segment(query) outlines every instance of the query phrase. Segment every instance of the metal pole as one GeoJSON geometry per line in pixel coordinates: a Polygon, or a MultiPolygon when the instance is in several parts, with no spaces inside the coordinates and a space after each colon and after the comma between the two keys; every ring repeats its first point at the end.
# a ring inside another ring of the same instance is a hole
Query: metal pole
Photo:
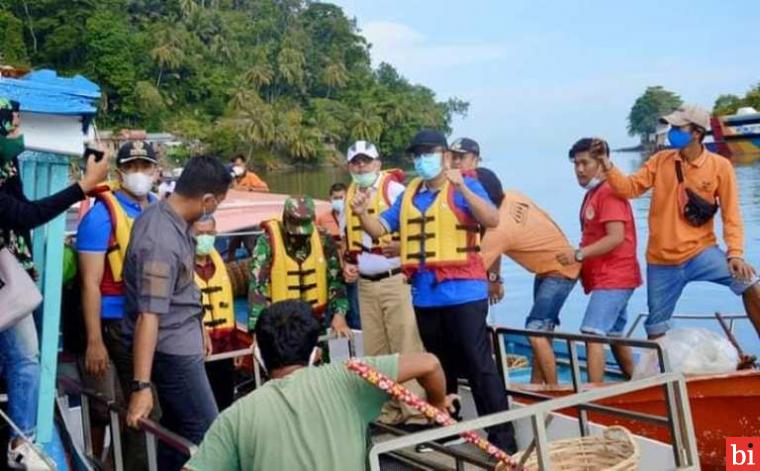
{"type": "Polygon", "coordinates": [[[539,470],[543,471],[551,469],[551,462],[548,450],[549,442],[547,437],[545,423],[544,424],[545,416],[544,412],[539,412],[531,417],[531,421],[536,445],[536,451],[538,460],[539,470]]]}
{"type": "MultiPolygon", "coordinates": [[[[576,394],[580,392],[582,383],[581,378],[577,346],[575,342],[569,339],[567,343],[570,355],[573,385],[574,391],[576,394]]],[[[586,410],[579,410],[578,413],[580,432],[582,437],[585,437],[589,435],[588,414],[586,410]]]]}
{"type": "Polygon", "coordinates": [[[85,448],[85,452],[88,457],[93,457],[93,449],[91,429],[91,420],[89,402],[89,398],[84,394],[80,394],[81,406],[81,412],[83,424],[83,436],[85,448]]]}
{"type": "Polygon", "coordinates": [[[155,435],[151,432],[146,431],[145,434],[147,454],[148,465],[149,471],[158,471],[157,444],[155,435]]]}
{"type": "Polygon", "coordinates": [[[691,412],[689,399],[685,381],[678,381],[675,386],[676,398],[677,402],[681,407],[679,411],[679,418],[680,428],[682,431],[684,450],[683,452],[690,466],[699,466],[699,456],[696,441],[693,423],[691,419],[691,412]]]}
{"type": "Polygon", "coordinates": [[[113,442],[114,458],[115,471],[124,471],[123,458],[122,442],[121,438],[120,421],[118,412],[112,410],[110,411],[111,425],[111,433],[113,442]]]}

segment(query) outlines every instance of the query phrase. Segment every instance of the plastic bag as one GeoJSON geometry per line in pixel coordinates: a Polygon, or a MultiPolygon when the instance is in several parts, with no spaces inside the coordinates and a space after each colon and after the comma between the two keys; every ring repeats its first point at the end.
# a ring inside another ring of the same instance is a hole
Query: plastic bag
{"type": "MultiPolygon", "coordinates": [[[[667,358],[671,371],[690,375],[713,374],[736,371],[739,360],[739,354],[733,345],[726,339],[720,335],[707,329],[699,328],[682,328],[669,330],[666,335],[657,339],[667,354],[667,358]]],[[[655,351],[649,350],[642,355],[634,371],[634,379],[641,378],[658,374],[660,370],[655,351]]]]}

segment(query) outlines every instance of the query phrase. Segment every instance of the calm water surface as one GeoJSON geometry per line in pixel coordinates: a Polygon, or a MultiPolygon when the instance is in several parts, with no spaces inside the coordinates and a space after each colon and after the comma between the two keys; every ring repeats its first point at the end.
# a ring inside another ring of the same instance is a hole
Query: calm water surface
{"type": "MultiPolygon", "coordinates": [[[[514,188],[530,196],[551,215],[575,245],[581,240],[578,213],[584,192],[576,183],[572,167],[562,152],[555,156],[536,156],[529,158],[485,158],[484,165],[495,171],[501,178],[505,188],[514,188]]],[[[531,307],[533,276],[505,257],[502,274],[505,281],[506,295],[501,303],[493,307],[491,315],[495,323],[522,328],[526,316],[531,307]]],[[[756,267],[760,267],[760,162],[736,167],[745,229],[745,245],[746,259],[756,267]]],[[[325,198],[331,183],[338,181],[348,182],[349,177],[340,167],[325,168],[263,174],[273,191],[287,193],[302,193],[325,198]]],[[[717,311],[724,313],[743,313],[741,299],[735,296],[726,288],[708,283],[692,283],[685,290],[677,306],[677,313],[711,315],[717,311]]],[[[578,285],[569,298],[561,314],[562,330],[578,331],[588,299],[578,285]]],[[[637,224],[639,259],[645,271],[644,253],[647,239],[647,216],[650,196],[646,195],[632,202],[637,224]]],[[[760,354],[760,345],[750,323],[741,320],[736,327],[738,339],[745,349],[760,354]]],[[[637,314],[646,311],[646,287],[642,286],[634,293],[629,304],[629,327],[637,314]]],[[[637,170],[643,161],[638,154],[616,154],[613,158],[617,165],[629,172],[637,170]]],[[[681,326],[701,325],[717,329],[716,322],[698,323],[680,321],[681,326]]],[[[645,335],[640,326],[634,335],[640,337],[645,335]]],[[[718,235],[723,231],[718,223],[718,235]]]]}

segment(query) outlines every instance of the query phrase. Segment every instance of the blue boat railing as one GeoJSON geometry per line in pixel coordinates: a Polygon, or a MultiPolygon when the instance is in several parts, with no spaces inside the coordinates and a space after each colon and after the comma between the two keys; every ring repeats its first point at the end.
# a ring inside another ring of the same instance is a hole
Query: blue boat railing
{"type": "MultiPolygon", "coordinates": [[[[617,345],[652,350],[656,353],[661,375],[669,372],[667,353],[658,342],[627,338],[605,337],[582,334],[539,331],[494,326],[490,328],[499,372],[503,378],[510,400],[516,396],[536,401],[554,400],[553,396],[512,388],[509,378],[509,369],[504,367],[507,354],[504,337],[509,336],[542,337],[554,342],[558,341],[566,343],[568,351],[572,376],[572,389],[575,396],[583,393],[578,344],[593,343],[600,343],[608,345],[617,345]]],[[[673,445],[675,463],[679,466],[685,466],[685,457],[679,452],[686,436],[693,427],[690,415],[682,420],[674,420],[677,403],[688,399],[684,392],[675,387],[674,383],[665,381],[661,385],[665,398],[666,412],[665,416],[636,412],[615,407],[585,402],[575,404],[581,436],[588,436],[590,432],[588,413],[592,412],[616,416],[667,427],[673,445]]]]}

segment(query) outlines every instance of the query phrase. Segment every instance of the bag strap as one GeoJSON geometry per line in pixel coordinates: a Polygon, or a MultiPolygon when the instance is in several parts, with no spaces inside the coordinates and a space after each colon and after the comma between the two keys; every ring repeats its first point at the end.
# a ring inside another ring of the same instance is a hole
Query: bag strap
{"type": "Polygon", "coordinates": [[[684,181],[682,168],[680,160],[675,160],[675,169],[678,182],[682,184],[684,181]]]}

